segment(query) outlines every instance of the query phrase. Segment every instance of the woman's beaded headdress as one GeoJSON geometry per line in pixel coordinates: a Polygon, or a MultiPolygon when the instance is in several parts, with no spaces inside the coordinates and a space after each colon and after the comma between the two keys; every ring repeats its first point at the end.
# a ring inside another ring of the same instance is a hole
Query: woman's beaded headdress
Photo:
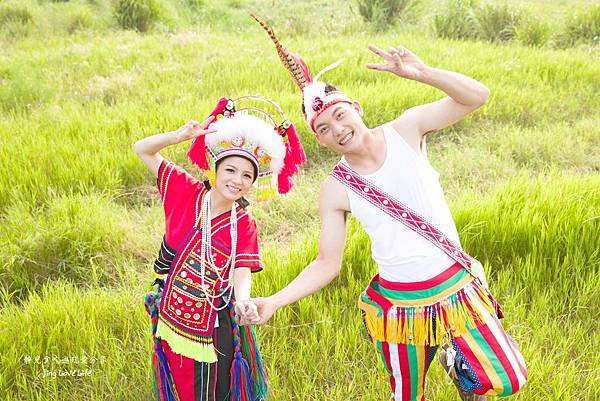
{"type": "Polygon", "coordinates": [[[229,156],[241,156],[251,161],[256,168],[257,174],[256,198],[259,202],[273,199],[277,192],[281,194],[288,192],[292,186],[291,176],[298,172],[299,168],[307,159],[293,124],[286,119],[279,105],[271,100],[257,96],[245,96],[235,99],[221,98],[210,115],[215,117],[208,127],[217,129],[216,132],[197,137],[192,144],[188,152],[189,159],[204,171],[213,186],[215,182],[217,161],[229,156]],[[281,122],[277,122],[267,111],[251,106],[241,107],[247,101],[259,101],[268,103],[278,112],[281,122]]]}

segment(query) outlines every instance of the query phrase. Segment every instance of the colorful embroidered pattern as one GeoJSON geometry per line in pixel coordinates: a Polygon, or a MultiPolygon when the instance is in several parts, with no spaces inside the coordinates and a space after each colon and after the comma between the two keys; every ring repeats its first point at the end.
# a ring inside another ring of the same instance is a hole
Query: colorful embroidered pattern
{"type": "MultiPolygon", "coordinates": [[[[163,162],[159,171],[158,184],[165,210],[166,230],[164,246],[161,250],[159,264],[161,271],[169,272],[160,307],[156,336],[168,342],[173,351],[197,361],[212,362],[216,361],[216,355],[212,341],[216,314],[209,301],[224,303],[223,299],[207,299],[205,292],[218,298],[226,284],[229,271],[217,272],[211,266],[205,265],[205,275],[201,276],[201,266],[200,249],[202,238],[201,232],[197,227],[201,201],[207,192],[204,186],[180,168],[169,162],[163,162]],[[177,245],[175,255],[171,263],[167,257],[174,248],[168,245],[169,241],[177,245]]],[[[237,248],[242,256],[235,264],[233,268],[246,267],[254,271],[262,270],[259,255],[256,224],[245,209],[238,207],[236,211],[238,232],[244,234],[238,236],[237,248]]],[[[228,212],[211,219],[212,240],[210,249],[216,266],[223,266],[231,253],[230,213],[228,212]]]]}

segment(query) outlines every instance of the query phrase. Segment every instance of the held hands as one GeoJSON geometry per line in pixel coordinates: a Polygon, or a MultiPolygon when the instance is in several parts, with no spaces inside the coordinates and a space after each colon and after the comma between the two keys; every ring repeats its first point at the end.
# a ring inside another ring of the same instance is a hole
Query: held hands
{"type": "Polygon", "coordinates": [[[367,68],[382,71],[387,71],[395,74],[401,77],[414,80],[418,80],[422,75],[427,66],[413,53],[407,49],[401,46],[395,48],[391,47],[388,53],[372,44],[367,47],[374,53],[384,59],[385,63],[383,64],[375,64],[371,63],[366,65],[367,68]]]}
{"type": "Polygon", "coordinates": [[[193,139],[200,136],[218,131],[214,128],[207,129],[207,127],[213,120],[215,116],[210,116],[200,124],[196,120],[191,120],[179,128],[175,131],[172,132],[178,143],[187,140],[193,139]]]}
{"type": "Polygon", "coordinates": [[[262,325],[269,321],[272,316],[278,308],[278,307],[272,297],[268,297],[264,298],[261,297],[257,298],[253,298],[252,300],[258,308],[258,312],[259,318],[252,323],[255,324],[262,325]]]}
{"type": "Polygon", "coordinates": [[[234,309],[236,316],[236,322],[240,325],[249,325],[254,323],[259,320],[258,308],[255,303],[251,300],[245,300],[243,301],[236,301],[235,304],[234,309]]]}
{"type": "Polygon", "coordinates": [[[254,298],[250,300],[237,301],[235,305],[235,310],[239,324],[243,325],[254,324],[261,325],[266,323],[273,315],[277,308],[274,302],[271,298],[254,298]]]}

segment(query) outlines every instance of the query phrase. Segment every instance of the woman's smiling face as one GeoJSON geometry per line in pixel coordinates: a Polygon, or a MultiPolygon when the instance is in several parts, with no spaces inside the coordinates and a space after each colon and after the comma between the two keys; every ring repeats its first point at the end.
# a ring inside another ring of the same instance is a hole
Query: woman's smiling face
{"type": "Polygon", "coordinates": [[[230,156],[219,161],[217,168],[216,175],[215,190],[226,199],[234,201],[248,194],[255,179],[255,173],[256,169],[253,163],[244,157],[238,156],[230,156]]]}

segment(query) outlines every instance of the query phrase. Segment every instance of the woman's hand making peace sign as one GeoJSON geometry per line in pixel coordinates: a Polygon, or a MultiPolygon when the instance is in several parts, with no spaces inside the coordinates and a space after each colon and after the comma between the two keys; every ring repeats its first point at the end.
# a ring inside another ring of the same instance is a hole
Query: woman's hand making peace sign
{"type": "Polygon", "coordinates": [[[207,128],[210,123],[214,120],[214,116],[210,116],[201,123],[199,123],[195,120],[191,120],[173,132],[173,135],[176,136],[178,143],[184,141],[196,138],[200,136],[208,134],[213,132],[217,132],[215,128],[207,128]]]}

